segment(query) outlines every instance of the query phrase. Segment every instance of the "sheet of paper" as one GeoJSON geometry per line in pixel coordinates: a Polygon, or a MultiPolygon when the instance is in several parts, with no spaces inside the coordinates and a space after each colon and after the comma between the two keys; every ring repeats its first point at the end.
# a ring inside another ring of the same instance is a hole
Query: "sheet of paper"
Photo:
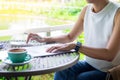
{"type": "Polygon", "coordinates": [[[45,51],[52,46],[56,45],[58,44],[50,44],[48,45],[37,46],[31,47],[25,47],[26,50],[27,48],[28,54],[29,54],[33,56],[33,57],[38,56],[44,56],[58,54],[56,53],[49,53],[45,51]]]}

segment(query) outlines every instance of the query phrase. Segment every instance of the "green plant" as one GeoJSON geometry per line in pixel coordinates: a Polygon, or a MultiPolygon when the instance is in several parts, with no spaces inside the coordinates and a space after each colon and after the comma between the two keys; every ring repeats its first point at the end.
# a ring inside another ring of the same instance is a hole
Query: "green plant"
{"type": "Polygon", "coordinates": [[[71,20],[75,21],[77,18],[79,14],[82,9],[86,4],[85,0],[76,0],[73,2],[71,1],[63,5],[58,4],[55,6],[50,7],[52,8],[46,9],[44,8],[46,7],[40,7],[38,13],[39,11],[39,14],[46,16],[49,18],[55,18],[63,20],[71,20]]]}
{"type": "MultiPolygon", "coordinates": [[[[27,11],[22,11],[21,13],[29,15],[33,14],[35,15],[47,17],[46,22],[47,23],[51,25],[65,24],[65,19],[66,21],[68,20],[72,21],[76,21],[76,18],[77,20],[79,14],[82,9],[86,4],[85,0],[72,0],[75,2],[70,2],[63,5],[57,4],[56,4],[51,8],[50,9],[43,7],[39,7],[37,11],[37,12],[31,9],[32,10],[25,12],[27,11]],[[54,20],[49,19],[47,18],[53,18],[54,20]],[[61,6],[60,7],[56,7],[54,6],[61,6]],[[62,6],[63,6],[67,6],[65,7],[63,7],[62,6]],[[54,21],[56,20],[57,18],[57,21],[54,21]],[[60,22],[58,21],[61,20],[60,22]],[[62,21],[64,22],[61,22],[62,21]]],[[[32,77],[32,80],[53,80],[53,78],[54,74],[52,73],[53,74],[48,75],[50,74],[45,75],[32,77]]],[[[8,21],[13,21],[20,20],[16,17],[9,16],[9,18],[7,17],[3,18],[5,17],[1,18],[1,21],[6,22],[6,18],[8,21]]],[[[82,41],[80,42],[84,43],[84,35],[82,32],[82,36],[81,34],[77,39],[77,41],[82,41]]],[[[0,40],[6,40],[11,38],[10,36],[6,36],[4,37],[0,37],[0,40]]],[[[5,26],[4,28],[4,26],[0,26],[0,30],[6,29],[10,26],[5,26]]],[[[84,55],[82,53],[80,56],[80,59],[84,59],[84,55]]],[[[63,32],[68,32],[71,30],[67,29],[63,32]]],[[[20,13],[20,11],[16,10],[18,11],[14,12],[14,14],[17,14],[17,12],[20,13]]],[[[22,80],[24,79],[19,79],[22,80]]],[[[24,21],[24,18],[23,19],[24,21]]]]}

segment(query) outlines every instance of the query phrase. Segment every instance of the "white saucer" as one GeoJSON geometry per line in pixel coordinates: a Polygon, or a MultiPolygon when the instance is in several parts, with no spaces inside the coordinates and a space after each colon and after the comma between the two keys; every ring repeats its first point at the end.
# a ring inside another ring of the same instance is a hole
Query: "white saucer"
{"type": "Polygon", "coordinates": [[[32,61],[32,57],[30,60],[22,62],[23,63],[13,63],[8,57],[2,61],[5,62],[3,63],[10,65],[15,66],[27,64],[31,61],[32,61]]]}

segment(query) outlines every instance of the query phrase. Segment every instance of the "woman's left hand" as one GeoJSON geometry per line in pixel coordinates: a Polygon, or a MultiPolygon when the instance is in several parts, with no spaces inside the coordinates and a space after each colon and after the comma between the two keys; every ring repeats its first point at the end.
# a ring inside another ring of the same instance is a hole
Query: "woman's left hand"
{"type": "Polygon", "coordinates": [[[58,51],[69,51],[75,48],[76,44],[75,46],[75,43],[68,43],[64,44],[53,46],[47,49],[47,52],[54,53],[58,51]]]}

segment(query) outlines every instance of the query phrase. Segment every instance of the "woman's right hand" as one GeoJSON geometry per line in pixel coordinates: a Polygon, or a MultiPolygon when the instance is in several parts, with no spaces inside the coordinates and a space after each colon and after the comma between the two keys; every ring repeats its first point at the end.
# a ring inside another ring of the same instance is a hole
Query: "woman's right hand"
{"type": "Polygon", "coordinates": [[[39,36],[38,34],[30,33],[27,38],[26,44],[27,43],[31,40],[35,40],[39,42],[45,42],[45,39],[39,36]]]}

